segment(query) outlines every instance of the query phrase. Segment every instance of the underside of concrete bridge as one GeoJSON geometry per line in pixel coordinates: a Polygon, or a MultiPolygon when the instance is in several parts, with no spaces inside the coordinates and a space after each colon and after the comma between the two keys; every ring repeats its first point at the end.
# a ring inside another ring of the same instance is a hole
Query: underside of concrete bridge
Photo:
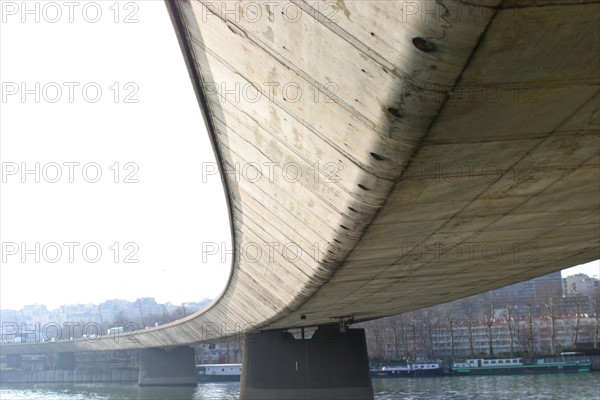
{"type": "Polygon", "coordinates": [[[599,258],[600,229],[599,42],[600,3],[587,1],[439,1],[435,2],[377,1],[212,2],[194,1],[169,3],[217,152],[229,197],[236,255],[231,280],[222,298],[204,315],[211,320],[249,326],[275,324],[285,327],[326,324],[341,316],[365,320],[437,304],[531,278],[599,258]]]}
{"type": "Polygon", "coordinates": [[[298,0],[289,2],[184,0],[166,1],[214,147],[230,207],[235,256],[229,281],[221,297],[205,310],[169,324],[117,338],[3,346],[3,353],[79,351],[183,346],[256,330],[328,325],[343,320],[362,321],[426,307],[482,292],[600,258],[600,29],[600,2],[585,0],[520,0],[354,1],[298,0]]]}

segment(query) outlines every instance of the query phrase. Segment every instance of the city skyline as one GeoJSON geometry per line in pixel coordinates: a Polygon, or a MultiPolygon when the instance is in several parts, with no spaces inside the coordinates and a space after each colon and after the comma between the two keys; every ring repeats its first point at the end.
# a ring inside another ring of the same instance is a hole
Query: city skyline
{"type": "MultiPolygon", "coordinates": [[[[60,304],[54,303],[50,303],[48,304],[39,302],[21,303],[12,302],[10,303],[0,303],[0,309],[19,310],[26,306],[41,304],[45,306],[50,310],[56,310],[65,305],[82,304],[99,304],[113,300],[119,300],[131,302],[135,302],[139,299],[148,298],[156,298],[158,303],[165,304],[170,303],[174,305],[190,302],[201,302],[207,300],[214,300],[215,298],[208,296],[206,296],[195,299],[189,299],[181,301],[179,303],[172,301],[159,301],[159,297],[150,295],[152,296],[120,297],[108,298],[94,302],[79,302],[75,301],[71,302],[66,301],[60,304]],[[13,304],[12,308],[4,304],[13,304]]],[[[599,279],[600,267],[600,259],[592,262],[575,266],[561,270],[562,278],[582,273],[593,278],[599,279]]]]}

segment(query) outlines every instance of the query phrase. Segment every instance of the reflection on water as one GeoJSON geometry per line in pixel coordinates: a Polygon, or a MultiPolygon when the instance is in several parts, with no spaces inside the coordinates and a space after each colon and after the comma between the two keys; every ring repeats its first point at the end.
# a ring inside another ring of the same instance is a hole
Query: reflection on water
{"type": "Polygon", "coordinates": [[[113,385],[103,384],[51,384],[3,385],[0,389],[0,400],[117,400],[214,400],[218,399],[229,400],[239,399],[239,383],[227,383],[211,383],[199,385],[195,387],[140,387],[134,384],[117,384],[113,385]]]}
{"type": "MultiPolygon", "coordinates": [[[[435,400],[557,400],[561,399],[598,400],[600,396],[600,373],[595,373],[571,374],[492,376],[388,379],[375,379],[373,383],[376,400],[418,400],[422,399],[435,400]]],[[[0,389],[0,399],[5,400],[162,400],[236,400],[239,396],[239,382],[226,382],[224,383],[206,383],[193,387],[139,387],[133,384],[124,385],[84,384],[63,385],[59,384],[2,385],[0,389]]]]}
{"type": "Polygon", "coordinates": [[[474,376],[404,379],[379,379],[373,381],[375,399],[382,400],[393,400],[402,399],[407,400],[428,399],[461,400],[538,400],[563,399],[596,400],[600,399],[600,373],[582,373],[578,374],[511,375],[499,376],[474,376]]]}

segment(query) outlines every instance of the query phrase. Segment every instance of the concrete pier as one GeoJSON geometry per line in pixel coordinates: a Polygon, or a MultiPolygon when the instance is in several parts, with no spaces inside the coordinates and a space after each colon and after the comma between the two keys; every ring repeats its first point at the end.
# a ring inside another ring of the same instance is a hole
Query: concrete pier
{"type": "Polygon", "coordinates": [[[10,354],[12,355],[7,355],[6,364],[7,362],[7,367],[11,369],[20,369],[22,364],[22,358],[20,355],[14,354],[10,354]]]}
{"type": "Polygon", "coordinates": [[[175,347],[171,348],[151,348],[142,350],[140,354],[140,367],[138,384],[141,386],[184,386],[197,384],[197,375],[195,365],[195,353],[193,348],[189,347],[175,347]]]}
{"type": "Polygon", "coordinates": [[[56,358],[56,362],[54,368],[54,369],[59,370],[67,370],[71,371],[75,369],[75,353],[70,352],[68,353],[58,353],[56,358]]]}
{"type": "Polygon", "coordinates": [[[348,329],[342,333],[337,327],[320,327],[310,339],[295,339],[290,333],[280,330],[263,331],[259,333],[245,335],[244,342],[240,396],[240,400],[299,399],[340,400],[373,400],[373,394],[369,370],[365,334],[363,329],[348,329]]]}

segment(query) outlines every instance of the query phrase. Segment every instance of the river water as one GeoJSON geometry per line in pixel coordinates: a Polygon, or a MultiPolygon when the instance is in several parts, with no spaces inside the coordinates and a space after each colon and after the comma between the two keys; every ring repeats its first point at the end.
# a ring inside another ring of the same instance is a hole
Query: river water
{"type": "MultiPolygon", "coordinates": [[[[376,400],[511,400],[531,399],[542,400],[600,400],[600,373],[577,373],[571,374],[452,377],[424,378],[377,379],[373,380],[374,391],[376,400]]],[[[193,387],[139,387],[135,384],[121,385],[95,384],[73,384],[69,385],[55,384],[1,385],[0,390],[0,400],[170,400],[233,400],[239,397],[239,383],[206,383],[193,387]]]]}

